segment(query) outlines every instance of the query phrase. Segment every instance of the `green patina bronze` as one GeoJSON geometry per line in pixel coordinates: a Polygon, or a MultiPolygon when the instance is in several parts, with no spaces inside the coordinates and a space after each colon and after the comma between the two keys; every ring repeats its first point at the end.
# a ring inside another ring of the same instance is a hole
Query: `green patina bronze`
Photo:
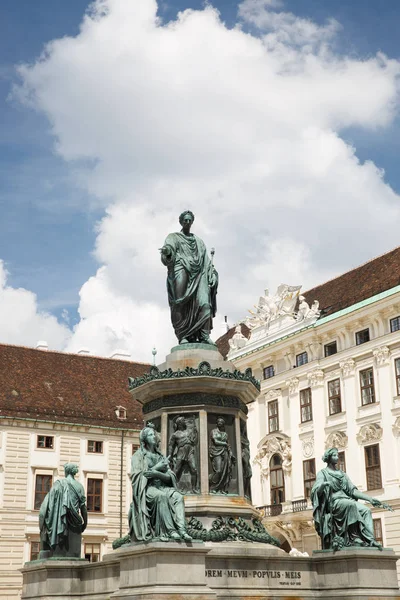
{"type": "Polygon", "coordinates": [[[331,549],[338,550],[344,547],[354,546],[361,547],[375,547],[381,549],[381,545],[375,540],[371,510],[357,500],[364,500],[376,507],[386,508],[392,510],[388,505],[359,491],[351,481],[347,474],[337,468],[338,458],[338,448],[331,448],[325,452],[322,460],[327,463],[327,467],[321,470],[317,475],[316,480],[311,491],[311,498],[313,505],[313,517],[316,530],[320,537],[323,550],[331,549]]]}
{"type": "Polygon", "coordinates": [[[202,361],[197,368],[187,367],[182,370],[173,371],[171,368],[161,371],[155,366],[151,367],[149,372],[140,377],[134,378],[128,378],[128,384],[129,390],[133,390],[140,386],[157,379],[179,379],[189,377],[196,377],[203,376],[242,381],[248,381],[253,384],[258,391],[260,391],[260,383],[257,379],[253,377],[251,368],[247,368],[244,372],[235,369],[234,371],[224,370],[220,367],[216,368],[211,368],[210,364],[206,361],[202,361]]]}
{"type": "Polygon", "coordinates": [[[206,529],[203,525],[200,520],[195,517],[191,517],[188,522],[187,529],[193,539],[198,540],[215,542],[228,541],[240,541],[264,543],[271,544],[280,547],[280,542],[275,538],[269,534],[259,519],[255,518],[252,519],[252,525],[246,523],[243,518],[225,517],[220,516],[212,522],[210,529],[206,529]]]}
{"type": "Polygon", "coordinates": [[[191,538],[186,531],[185,513],[183,496],[177,489],[176,476],[169,467],[169,458],[164,457],[159,450],[154,428],[147,426],[140,432],[140,447],[133,455],[131,461],[131,477],[133,497],[128,516],[130,535],[131,542],[158,540],[163,541],[176,540],[190,541],[191,538]]]}
{"type": "Polygon", "coordinates": [[[235,396],[230,395],[214,394],[199,392],[193,392],[195,393],[174,394],[163,396],[149,402],[143,406],[143,413],[147,414],[166,407],[188,407],[201,404],[212,406],[230,408],[235,408],[241,410],[244,414],[248,415],[248,407],[240,399],[235,396]]]}
{"type": "Polygon", "coordinates": [[[208,254],[204,242],[190,231],[195,215],[190,211],[184,211],[178,219],[182,227],[181,232],[172,233],[168,235],[161,250],[161,261],[168,268],[167,283],[168,300],[171,312],[171,319],[179,344],[198,342],[213,344],[209,336],[212,326],[212,320],[216,313],[216,298],[218,283],[218,275],[208,254]]]}
{"type": "Polygon", "coordinates": [[[40,508],[39,515],[40,539],[40,559],[47,558],[79,558],[81,553],[81,535],[87,525],[87,517],[86,500],[83,486],[74,477],[79,472],[76,464],[68,463],[64,465],[65,478],[56,481],[46,496],[40,508]]]}
{"type": "Polygon", "coordinates": [[[228,494],[233,468],[236,463],[236,458],[233,454],[227,432],[225,430],[225,420],[221,417],[217,417],[217,427],[212,430],[210,436],[209,451],[209,455],[212,471],[209,475],[209,487],[211,493],[228,494]]]}

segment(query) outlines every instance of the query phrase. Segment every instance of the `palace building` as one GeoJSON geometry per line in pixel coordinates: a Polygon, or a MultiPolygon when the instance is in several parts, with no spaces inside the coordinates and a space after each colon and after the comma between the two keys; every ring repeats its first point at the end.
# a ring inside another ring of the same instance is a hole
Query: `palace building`
{"type": "Polygon", "coordinates": [[[88,526],[83,534],[82,555],[91,561],[97,561],[112,548],[112,542],[128,532],[127,514],[131,500],[131,489],[129,477],[131,455],[139,444],[139,433],[143,423],[141,406],[132,399],[128,391],[128,377],[137,377],[148,371],[150,365],[123,360],[100,358],[84,354],[77,355],[48,351],[45,344],[36,349],[0,344],[0,492],[0,598],[12,599],[20,597],[22,579],[19,570],[25,562],[37,558],[39,551],[39,534],[38,517],[40,505],[55,479],[64,476],[63,464],[74,461],[80,468],[77,477],[86,490],[88,514],[88,526]]]}
{"type": "Polygon", "coordinates": [[[320,545],[313,526],[310,493],[317,472],[326,465],[320,460],[326,448],[336,446],[339,450],[340,466],[360,490],[391,505],[395,512],[372,508],[376,538],[385,546],[400,552],[400,247],[302,294],[299,286],[281,285],[273,297],[266,292],[260,299],[257,308],[244,323],[230,330],[216,342],[221,352],[241,370],[251,367],[255,376],[261,380],[261,392],[256,402],[249,406],[248,433],[253,461],[252,494],[253,503],[259,507],[270,532],[280,539],[285,549],[295,548],[310,553],[320,545]]]}

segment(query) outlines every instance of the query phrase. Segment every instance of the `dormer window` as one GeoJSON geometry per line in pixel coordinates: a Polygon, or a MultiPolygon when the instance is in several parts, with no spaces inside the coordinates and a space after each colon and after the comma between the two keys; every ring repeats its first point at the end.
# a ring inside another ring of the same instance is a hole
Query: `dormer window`
{"type": "Polygon", "coordinates": [[[127,412],[126,408],[121,406],[117,406],[115,410],[115,413],[118,419],[122,420],[126,420],[127,416],[127,412]]]}

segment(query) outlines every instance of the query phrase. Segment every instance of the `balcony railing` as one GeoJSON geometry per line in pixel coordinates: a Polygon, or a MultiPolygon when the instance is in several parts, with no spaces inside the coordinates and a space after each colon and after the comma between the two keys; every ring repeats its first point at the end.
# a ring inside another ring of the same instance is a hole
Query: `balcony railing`
{"type": "Polygon", "coordinates": [[[268,505],[259,507],[265,517],[277,516],[281,514],[282,512],[282,504],[275,504],[271,505],[268,505]]]}
{"type": "Polygon", "coordinates": [[[297,512],[305,510],[307,510],[307,499],[302,499],[300,500],[292,501],[292,510],[293,512],[297,512]]]}

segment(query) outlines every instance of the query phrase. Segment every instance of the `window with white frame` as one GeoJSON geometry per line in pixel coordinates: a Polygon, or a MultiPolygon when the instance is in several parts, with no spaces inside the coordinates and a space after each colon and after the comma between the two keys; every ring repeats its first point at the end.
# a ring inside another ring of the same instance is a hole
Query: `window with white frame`
{"type": "Polygon", "coordinates": [[[390,330],[392,333],[400,330],[400,316],[398,316],[391,319],[390,320],[390,330]]]}
{"type": "Polygon", "coordinates": [[[271,433],[279,430],[279,419],[278,404],[278,400],[273,400],[268,403],[268,419],[269,433],[271,433]]]}
{"type": "Polygon", "coordinates": [[[360,371],[360,382],[361,400],[362,406],[367,405],[376,402],[375,395],[373,368],[371,367],[360,371]]]}
{"type": "Polygon", "coordinates": [[[333,415],[342,412],[341,401],[341,396],[340,379],[338,378],[328,382],[328,391],[329,411],[329,415],[333,415]]]}
{"type": "Polygon", "coordinates": [[[93,440],[88,440],[88,444],[87,449],[88,453],[98,453],[102,454],[103,452],[103,441],[93,440]]]}
{"type": "Polygon", "coordinates": [[[84,546],[84,558],[90,562],[98,562],[100,561],[101,551],[101,547],[100,543],[85,543],[84,546]]]}
{"type": "Polygon", "coordinates": [[[312,399],[311,388],[307,388],[302,390],[301,390],[299,394],[300,398],[300,409],[301,423],[312,421],[313,418],[312,413],[312,399]]]}
{"type": "Polygon", "coordinates": [[[370,341],[370,335],[369,328],[367,328],[356,332],[355,336],[356,340],[356,345],[360,345],[364,343],[366,343],[370,341]]]}
{"type": "Polygon", "coordinates": [[[54,436],[41,435],[37,435],[37,448],[40,449],[54,449],[54,436]]]}
{"type": "Polygon", "coordinates": [[[298,367],[308,363],[308,355],[306,351],[305,351],[297,355],[296,356],[296,367],[298,367]]]}
{"type": "Polygon", "coordinates": [[[35,476],[34,506],[34,510],[39,510],[44,499],[47,494],[51,488],[53,479],[52,474],[46,474],[36,473],[35,476]]]}

